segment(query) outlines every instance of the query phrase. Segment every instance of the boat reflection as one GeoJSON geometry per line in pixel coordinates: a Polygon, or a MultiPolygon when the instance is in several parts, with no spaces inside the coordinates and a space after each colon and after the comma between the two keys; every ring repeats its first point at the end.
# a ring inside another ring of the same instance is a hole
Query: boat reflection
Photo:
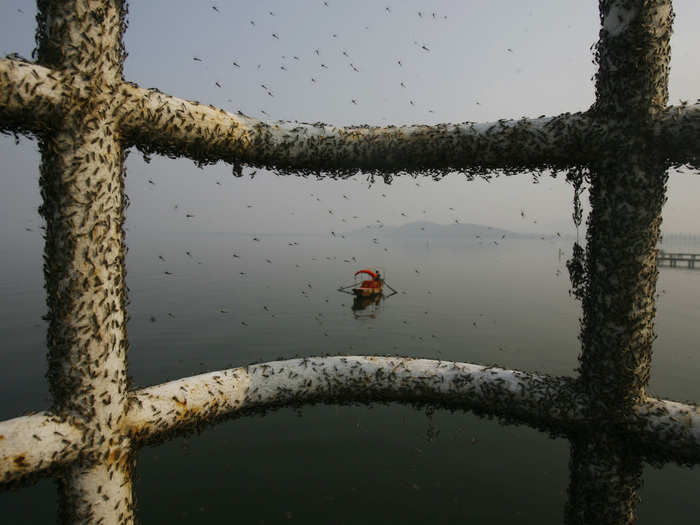
{"type": "Polygon", "coordinates": [[[370,296],[355,296],[351,308],[355,318],[361,318],[365,317],[372,318],[376,318],[376,314],[380,309],[380,303],[384,297],[383,293],[370,296]],[[367,312],[364,311],[369,308],[367,312]]]}

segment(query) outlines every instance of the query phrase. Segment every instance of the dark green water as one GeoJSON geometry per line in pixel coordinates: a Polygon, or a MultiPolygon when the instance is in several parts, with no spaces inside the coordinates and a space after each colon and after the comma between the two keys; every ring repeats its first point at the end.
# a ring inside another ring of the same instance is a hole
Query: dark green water
{"type": "MultiPolygon", "coordinates": [[[[127,281],[130,288],[130,372],[137,386],[145,386],[205,371],[298,355],[345,354],[397,354],[488,364],[572,376],[577,365],[579,305],[569,296],[565,261],[571,245],[560,240],[499,240],[499,244],[452,239],[371,241],[309,236],[269,236],[210,234],[130,238],[127,281]],[[390,284],[402,292],[357,315],[351,309],[352,298],[335,290],[350,281],[356,268],[382,267],[390,284]]],[[[523,426],[507,426],[469,414],[438,411],[430,415],[403,405],[368,407],[317,406],[225,422],[196,435],[141,450],[137,458],[138,517],[145,523],[273,523],[293,521],[308,523],[453,523],[459,521],[502,523],[561,523],[568,484],[569,443],[523,426]]],[[[40,238],[28,234],[25,244],[2,249],[0,319],[1,419],[48,406],[45,355],[40,238]]],[[[686,401],[700,398],[697,328],[700,318],[700,271],[661,269],[652,390],[659,397],[686,401]]],[[[661,469],[645,468],[639,523],[696,523],[700,504],[695,496],[700,470],[668,466],[661,469]]],[[[32,487],[0,494],[0,505],[7,523],[52,523],[56,513],[54,483],[47,479],[32,487]]]]}

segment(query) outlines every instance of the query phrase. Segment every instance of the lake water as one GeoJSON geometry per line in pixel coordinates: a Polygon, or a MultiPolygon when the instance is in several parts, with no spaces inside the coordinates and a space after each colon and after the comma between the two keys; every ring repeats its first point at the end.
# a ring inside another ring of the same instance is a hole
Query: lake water
{"type": "MultiPolygon", "coordinates": [[[[131,236],[127,280],[130,290],[130,374],[139,387],[207,371],[273,359],[326,354],[395,354],[487,364],[560,375],[574,375],[577,364],[579,304],[571,297],[565,264],[572,243],[557,238],[478,240],[385,239],[241,234],[131,236]],[[399,293],[364,311],[352,311],[352,297],[338,292],[337,287],[351,282],[355,269],[378,266],[399,293]]],[[[316,406],[224,422],[201,433],[140,450],[136,464],[138,516],[142,522],[245,523],[453,523],[459,521],[502,523],[561,523],[567,495],[569,444],[524,426],[505,426],[469,413],[437,411],[431,414],[398,404],[367,407],[316,406]]],[[[0,420],[49,406],[45,353],[40,239],[35,231],[13,247],[0,247],[0,370],[0,420]]],[[[700,317],[700,270],[664,269],[660,272],[657,332],[651,386],[652,395],[684,401],[700,399],[697,328],[700,317]]],[[[696,523],[700,502],[696,496],[700,470],[671,465],[661,468],[645,467],[639,523],[696,523]]],[[[31,487],[0,493],[0,507],[7,523],[54,523],[57,502],[52,480],[45,480],[31,487]]]]}

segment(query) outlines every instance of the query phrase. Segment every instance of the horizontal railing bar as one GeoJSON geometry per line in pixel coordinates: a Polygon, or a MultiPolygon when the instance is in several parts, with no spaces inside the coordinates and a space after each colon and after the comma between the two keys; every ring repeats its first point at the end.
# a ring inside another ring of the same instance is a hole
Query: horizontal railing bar
{"type": "MultiPolygon", "coordinates": [[[[115,112],[127,145],[172,156],[184,156],[205,164],[222,160],[237,166],[241,164],[259,165],[281,170],[325,172],[353,172],[359,170],[385,172],[466,171],[480,173],[491,170],[564,169],[593,161],[600,153],[597,149],[612,128],[612,123],[597,119],[589,112],[516,120],[500,120],[495,122],[373,127],[369,126],[337,127],[322,123],[268,122],[179,98],[124,82],[114,95],[120,102],[115,112]]],[[[75,96],[88,97],[89,84],[75,76],[21,60],[0,59],[0,132],[40,133],[60,124],[65,105],[75,96]]],[[[655,147],[672,163],[698,166],[698,146],[700,135],[700,104],[667,107],[658,114],[651,132],[655,147]]]]}
{"type": "Polygon", "coordinates": [[[687,164],[696,169],[700,169],[700,103],[690,105],[686,104],[668,107],[656,117],[655,134],[655,146],[662,149],[666,158],[677,165],[687,164]]]}
{"type": "MultiPolygon", "coordinates": [[[[180,379],[132,392],[129,397],[129,410],[121,427],[136,441],[145,442],[164,438],[171,433],[213,423],[222,418],[249,413],[254,410],[316,403],[341,404],[357,402],[399,402],[454,409],[470,409],[482,414],[498,416],[545,430],[563,433],[596,423],[592,421],[573,378],[549,376],[488,366],[437,360],[373,356],[335,356],[302,358],[264,363],[213,372],[180,379]]],[[[90,441],[79,425],[66,422],[47,411],[0,422],[0,484],[11,483],[50,468],[69,464],[82,455],[86,457],[100,445],[90,441]]],[[[620,427],[618,431],[633,440],[640,439],[652,460],[692,464],[700,462],[700,413],[696,406],[648,397],[645,402],[637,406],[628,424],[620,427]]]]}
{"type": "MultiPolygon", "coordinates": [[[[134,440],[148,441],[188,427],[203,425],[223,417],[244,414],[250,410],[315,403],[387,402],[394,401],[467,409],[525,423],[537,428],[564,433],[606,422],[597,420],[590,414],[573,378],[548,376],[514,370],[463,363],[395,357],[349,356],[308,358],[266,363],[202,374],[143,389],[133,393],[126,423],[134,440]]],[[[700,413],[695,406],[672,401],[647,398],[617,430],[638,440],[650,457],[686,463],[700,463],[700,413]]]]}
{"type": "Polygon", "coordinates": [[[649,457],[660,463],[668,461],[673,461],[690,465],[700,463],[700,412],[697,406],[678,402],[647,397],[645,401],[635,407],[634,425],[642,437],[648,451],[649,457]]]}
{"type": "Polygon", "coordinates": [[[126,422],[134,439],[147,440],[181,428],[196,425],[251,409],[322,402],[335,403],[386,401],[414,402],[456,408],[473,408],[482,412],[526,419],[541,425],[558,426],[581,419],[583,408],[573,387],[574,379],[565,377],[553,377],[499,368],[446,361],[398,357],[342,356],[306,358],[272,362],[202,374],[139,390],[132,394],[126,422]]]}
{"type": "Polygon", "coordinates": [[[588,140],[592,119],[585,113],[564,114],[558,116],[493,122],[375,127],[367,126],[337,127],[321,123],[267,122],[178,98],[156,91],[125,84],[122,90],[124,104],[121,117],[122,129],[130,144],[170,156],[185,156],[206,163],[222,160],[226,162],[259,165],[281,169],[331,172],[335,170],[398,171],[463,170],[547,168],[561,168],[586,162],[592,158],[588,140]]]}
{"type": "Polygon", "coordinates": [[[61,122],[64,94],[63,74],[45,67],[24,61],[0,58],[0,132],[20,132],[39,133],[47,130],[61,122]]]}
{"type": "Polygon", "coordinates": [[[0,422],[0,483],[14,482],[34,473],[53,467],[69,464],[75,460],[84,448],[89,448],[89,443],[83,443],[83,432],[79,427],[61,419],[49,412],[41,412],[35,414],[23,416],[0,422]]]}

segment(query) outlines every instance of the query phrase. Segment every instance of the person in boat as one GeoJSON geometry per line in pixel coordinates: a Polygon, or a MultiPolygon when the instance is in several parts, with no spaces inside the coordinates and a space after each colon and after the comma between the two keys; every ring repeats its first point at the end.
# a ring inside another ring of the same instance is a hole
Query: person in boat
{"type": "Polygon", "coordinates": [[[362,281],[360,287],[353,289],[354,293],[365,296],[364,295],[376,293],[381,293],[383,281],[380,273],[370,270],[361,270],[355,273],[356,276],[361,273],[369,274],[371,278],[362,281]]]}
{"type": "Polygon", "coordinates": [[[383,280],[381,275],[379,271],[375,269],[375,277],[368,283],[370,288],[379,289],[379,290],[382,288],[383,280]]]}

